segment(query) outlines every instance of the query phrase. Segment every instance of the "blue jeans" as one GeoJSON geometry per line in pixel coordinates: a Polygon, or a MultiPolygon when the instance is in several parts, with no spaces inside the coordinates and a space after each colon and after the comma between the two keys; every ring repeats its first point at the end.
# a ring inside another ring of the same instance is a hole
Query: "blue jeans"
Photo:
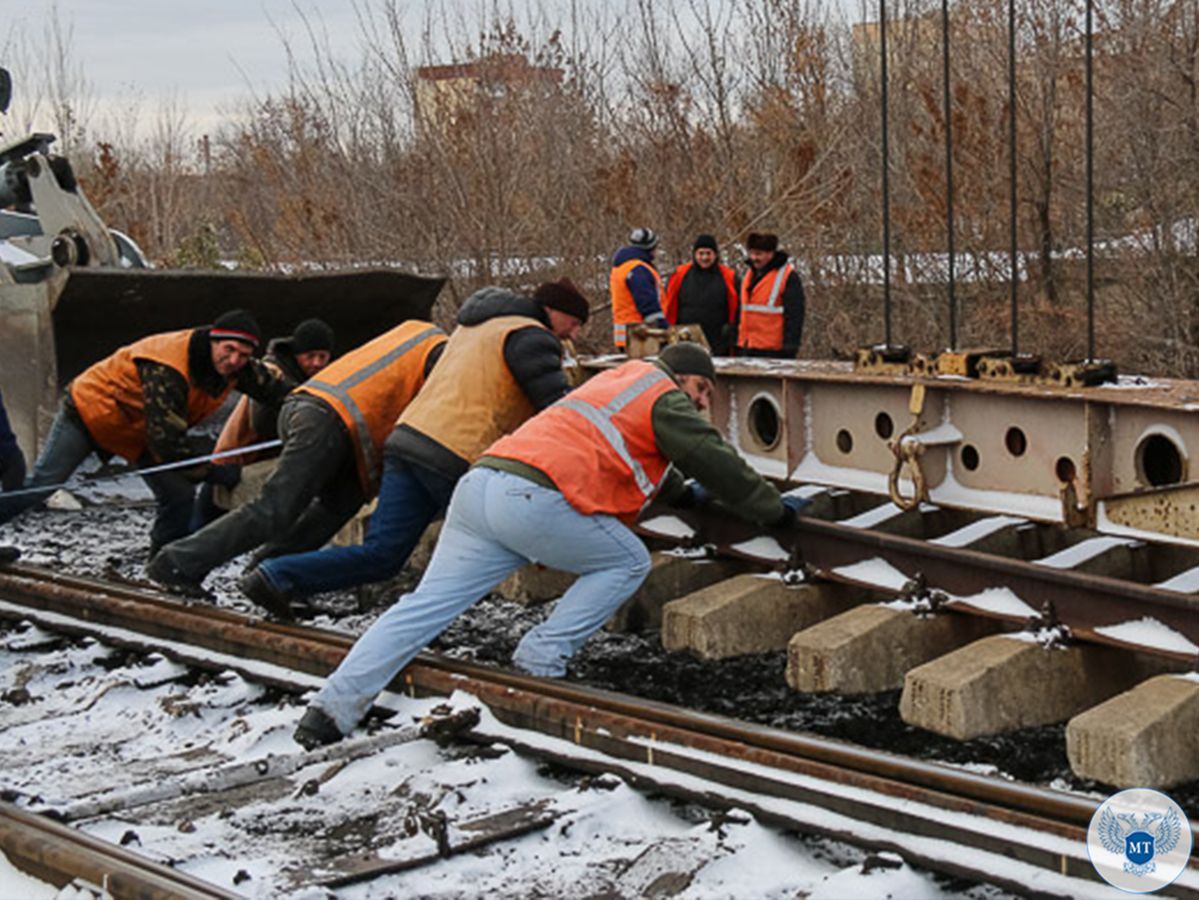
{"type": "MultiPolygon", "coordinates": [[[[33,473],[26,486],[30,488],[59,484],[66,481],[80,465],[96,448],[87,430],[75,416],[60,408],[54,420],[44,448],[34,465],[33,473]]],[[[151,552],[169,542],[187,534],[194,495],[194,485],[177,472],[170,471],[142,476],[154,495],[158,504],[156,517],[151,532],[151,552]]],[[[53,493],[54,487],[13,497],[0,496],[0,525],[10,520],[23,511],[41,503],[53,493]]],[[[152,460],[147,456],[139,461],[144,465],[152,465],[152,460]]]]}
{"type": "Polygon", "coordinates": [[[385,459],[384,470],[376,511],[371,516],[365,542],[357,546],[330,547],[306,553],[275,557],[261,562],[259,570],[277,590],[301,596],[387,580],[400,572],[426,528],[448,505],[456,480],[410,463],[389,454],[385,459]]]}
{"type": "Polygon", "coordinates": [[[403,596],[366,631],[313,700],[346,734],[352,730],[378,694],[412,658],[458,616],[520,566],[531,561],[581,575],[556,604],[551,616],[524,635],[514,654],[514,665],[535,675],[554,677],[564,675],[566,662],[642,583],[650,570],[650,555],[641,541],[617,519],[604,515],[583,516],[571,507],[560,492],[503,471],[478,466],[469,471],[456,488],[432,559],[415,591],[403,596]]]}

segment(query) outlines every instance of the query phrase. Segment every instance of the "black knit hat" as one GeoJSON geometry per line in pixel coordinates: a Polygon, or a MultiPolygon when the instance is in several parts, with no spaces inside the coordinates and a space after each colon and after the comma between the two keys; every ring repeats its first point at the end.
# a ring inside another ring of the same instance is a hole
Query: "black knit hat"
{"type": "Polygon", "coordinates": [[[296,326],[291,337],[291,351],[296,354],[319,350],[335,351],[334,333],[330,326],[318,318],[312,318],[303,321],[296,326]]]}
{"type": "Polygon", "coordinates": [[[589,316],[589,302],[569,278],[564,277],[554,282],[546,282],[537,287],[532,298],[545,307],[551,308],[570,315],[585,323],[589,316]]]}
{"type": "Polygon", "coordinates": [[[718,246],[716,238],[710,234],[699,234],[696,238],[693,244],[693,250],[706,249],[710,249],[715,252],[718,252],[718,246]]]}
{"type": "Polygon", "coordinates": [[[259,325],[255,318],[247,311],[239,309],[234,309],[221,314],[213,323],[209,331],[209,338],[214,341],[227,340],[235,340],[248,344],[257,349],[262,341],[262,333],[259,325]]]}
{"type": "Polygon", "coordinates": [[[779,239],[777,235],[772,233],[759,233],[755,232],[749,234],[746,240],[746,246],[748,250],[757,250],[769,252],[773,252],[777,251],[779,244],[779,239]]]}
{"type": "Polygon", "coordinates": [[[659,359],[667,365],[677,375],[699,375],[715,381],[716,377],[715,369],[710,354],[701,345],[691,342],[679,342],[668,346],[660,352],[659,359]]]}

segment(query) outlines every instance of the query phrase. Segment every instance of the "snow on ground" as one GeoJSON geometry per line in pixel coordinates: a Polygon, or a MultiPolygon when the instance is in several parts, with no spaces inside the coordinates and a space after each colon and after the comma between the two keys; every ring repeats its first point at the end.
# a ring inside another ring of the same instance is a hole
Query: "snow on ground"
{"type": "MultiPolygon", "coordinates": [[[[330,894],[319,882],[359,856],[388,861],[428,857],[426,865],[335,890],[338,898],[521,896],[569,897],[670,895],[688,898],[761,897],[1004,897],[998,890],[934,878],[891,857],[876,858],[837,842],[788,834],[761,824],[742,811],[722,814],[640,793],[613,776],[578,779],[503,749],[483,754],[471,746],[418,740],[391,746],[362,758],[303,766],[290,777],[267,779],[231,795],[209,792],[83,819],[84,830],[248,897],[324,898],[330,894]],[[452,846],[467,835],[461,825],[493,814],[531,806],[554,814],[550,827],[441,860],[427,824],[444,816],[452,846]]],[[[22,806],[65,808],[106,793],[163,785],[203,767],[300,753],[290,736],[303,704],[231,674],[197,675],[162,658],[108,648],[91,639],[66,640],[27,626],[0,635],[0,754],[7,760],[0,786],[22,806]]],[[[0,867],[0,897],[54,896],[10,867],[0,867]]],[[[443,699],[410,700],[380,735],[433,713],[443,699]]],[[[474,699],[462,694],[451,701],[467,705],[474,699]]]]}

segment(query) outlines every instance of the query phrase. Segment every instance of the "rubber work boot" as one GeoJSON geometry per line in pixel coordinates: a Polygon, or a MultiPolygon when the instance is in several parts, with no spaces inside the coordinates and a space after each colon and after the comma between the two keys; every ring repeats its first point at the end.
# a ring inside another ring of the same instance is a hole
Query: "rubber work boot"
{"type": "Polygon", "coordinates": [[[190,598],[211,599],[213,595],[203,587],[201,582],[184,575],[163,555],[159,553],[152,558],[147,565],[145,570],[147,577],[171,592],[190,598]]]}
{"type": "Polygon", "coordinates": [[[12,563],[19,559],[21,551],[16,547],[5,545],[0,545],[0,565],[4,565],[12,563]]]}
{"type": "Polygon", "coordinates": [[[309,706],[298,724],[293,736],[295,741],[309,751],[341,741],[344,736],[330,717],[320,708],[313,706],[309,706]]]}
{"type": "Polygon", "coordinates": [[[238,588],[246,597],[259,606],[267,610],[273,616],[286,622],[294,619],[289,598],[286,593],[279,590],[272,584],[264,572],[256,568],[242,576],[238,582],[238,588]]]}

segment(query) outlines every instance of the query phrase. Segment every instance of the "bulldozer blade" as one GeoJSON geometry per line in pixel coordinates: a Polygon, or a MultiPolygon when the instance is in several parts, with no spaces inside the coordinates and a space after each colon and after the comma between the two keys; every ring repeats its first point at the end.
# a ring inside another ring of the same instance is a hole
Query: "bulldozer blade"
{"type": "Polygon", "coordinates": [[[62,388],[80,372],[120,347],[150,334],[206,325],[226,309],[243,308],[255,315],[267,337],[284,336],[303,318],[320,317],[335,330],[338,351],[346,351],[411,318],[428,319],[445,279],[422,277],[384,268],[289,274],[75,267],[57,270],[44,280],[30,283],[0,283],[0,312],[6,324],[0,331],[0,390],[20,445],[30,459],[37,454],[48,433],[62,388]]]}
{"type": "Polygon", "coordinates": [[[221,271],[91,269],[72,269],[52,311],[59,388],[85,368],[132,341],[149,334],[205,325],[229,309],[239,308],[251,311],[268,337],[287,336],[298,322],[311,317],[321,318],[334,329],[339,351],[349,350],[408,319],[428,319],[444,280],[379,269],[295,274],[219,272],[221,271]]]}

